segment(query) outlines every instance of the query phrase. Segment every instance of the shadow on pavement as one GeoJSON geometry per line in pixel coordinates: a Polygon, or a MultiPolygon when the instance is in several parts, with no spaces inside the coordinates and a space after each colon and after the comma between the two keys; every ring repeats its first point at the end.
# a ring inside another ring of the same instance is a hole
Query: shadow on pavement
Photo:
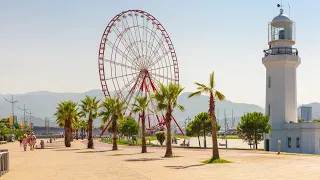
{"type": "MultiPolygon", "coordinates": [[[[77,153],[99,153],[112,151],[114,150],[101,150],[103,151],[99,150],[101,151],[88,151],[74,152],[77,153]]],[[[82,148],[81,150],[83,150],[82,148]]]]}
{"type": "MultiPolygon", "coordinates": [[[[75,149],[63,148],[65,149],[59,148],[54,148],[57,149],[53,151],[71,151],[84,150],[82,149],[75,149]]],[[[53,147],[52,149],[54,149],[53,147]]]]}
{"type": "Polygon", "coordinates": [[[165,167],[173,169],[184,169],[188,168],[202,166],[206,164],[195,164],[195,165],[181,166],[163,166],[165,167]]]}
{"type": "Polygon", "coordinates": [[[162,158],[140,158],[136,159],[128,159],[123,161],[132,162],[147,161],[151,161],[164,160],[162,158]]]}

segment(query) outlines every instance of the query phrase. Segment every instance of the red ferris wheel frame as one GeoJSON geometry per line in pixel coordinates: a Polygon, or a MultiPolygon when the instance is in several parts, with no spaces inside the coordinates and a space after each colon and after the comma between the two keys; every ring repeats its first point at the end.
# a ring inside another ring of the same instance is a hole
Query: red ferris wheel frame
{"type": "MultiPolygon", "coordinates": [[[[130,13],[137,13],[142,16],[144,16],[149,19],[156,28],[160,30],[166,44],[169,50],[168,54],[171,54],[171,59],[173,63],[174,75],[173,79],[169,79],[178,85],[179,81],[179,74],[178,63],[176,53],[174,47],[170,38],[166,30],[157,19],[150,14],[144,11],[140,10],[128,10],[120,13],[113,17],[113,18],[108,24],[103,33],[100,43],[98,55],[98,62],[99,76],[103,92],[105,96],[112,97],[108,89],[107,81],[105,72],[105,60],[106,46],[108,42],[108,36],[111,32],[111,30],[114,25],[120,18],[125,16],[125,14],[130,13]]],[[[147,93],[153,92],[157,91],[157,85],[155,84],[155,80],[151,73],[146,69],[141,69],[139,75],[141,74],[142,81],[140,83],[140,76],[136,81],[130,89],[129,94],[133,91],[137,89],[142,92],[147,93]]],[[[155,126],[151,127],[150,116],[147,117],[148,123],[148,130],[151,130],[157,127],[161,127],[165,125],[167,126],[165,117],[162,113],[162,115],[156,114],[156,118],[158,122],[155,126]]],[[[124,33],[126,33],[132,27],[127,27],[118,35],[117,39],[119,38],[121,39],[124,33]]],[[[104,129],[101,134],[102,136],[112,121],[110,120],[106,125],[104,129]]],[[[181,128],[178,124],[174,117],[172,118],[182,134],[184,134],[181,128]]],[[[113,79],[112,79],[114,87],[118,86],[120,90],[119,82],[116,80],[117,84],[116,85],[113,79]]],[[[121,90],[117,91],[118,95],[123,97],[123,94],[121,90]]],[[[127,68],[132,68],[131,66],[121,65],[122,67],[127,68]]],[[[113,44],[115,48],[118,48],[119,42],[118,45],[113,44]]],[[[110,63],[117,64],[110,59],[110,63]]],[[[140,125],[140,114],[139,116],[138,122],[140,125]]],[[[132,98],[133,94],[129,97],[132,98]]],[[[126,101],[129,95],[125,99],[126,101]]],[[[130,112],[130,116],[133,114],[130,112]]],[[[112,50],[113,53],[113,47],[112,50]]]]}

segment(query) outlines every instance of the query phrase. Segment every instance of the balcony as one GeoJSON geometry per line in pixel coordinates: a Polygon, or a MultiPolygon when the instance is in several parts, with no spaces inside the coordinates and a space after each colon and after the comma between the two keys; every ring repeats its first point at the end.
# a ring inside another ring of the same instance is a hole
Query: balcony
{"type": "Polygon", "coordinates": [[[276,48],[271,48],[263,51],[265,55],[265,57],[271,55],[289,55],[298,56],[298,50],[296,48],[284,47],[278,47],[276,48]]]}

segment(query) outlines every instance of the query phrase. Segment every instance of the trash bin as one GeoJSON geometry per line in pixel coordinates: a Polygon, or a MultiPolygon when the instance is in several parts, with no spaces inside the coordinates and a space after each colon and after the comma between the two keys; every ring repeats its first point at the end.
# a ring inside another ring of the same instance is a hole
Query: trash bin
{"type": "Polygon", "coordinates": [[[40,143],[41,149],[44,149],[44,141],[42,139],[40,143]]]}
{"type": "Polygon", "coordinates": [[[50,138],[50,143],[52,143],[52,138],[50,138]]]}

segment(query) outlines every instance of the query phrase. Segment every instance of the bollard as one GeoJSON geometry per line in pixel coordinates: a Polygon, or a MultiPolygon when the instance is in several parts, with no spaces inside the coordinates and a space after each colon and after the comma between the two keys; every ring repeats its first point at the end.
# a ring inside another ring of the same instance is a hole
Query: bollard
{"type": "Polygon", "coordinates": [[[50,143],[52,143],[52,138],[50,138],[50,143]]]}
{"type": "Polygon", "coordinates": [[[44,149],[44,141],[42,139],[40,143],[41,149],[44,149]]]}
{"type": "Polygon", "coordinates": [[[281,142],[282,141],[278,140],[278,156],[280,153],[280,148],[281,142]]]}

